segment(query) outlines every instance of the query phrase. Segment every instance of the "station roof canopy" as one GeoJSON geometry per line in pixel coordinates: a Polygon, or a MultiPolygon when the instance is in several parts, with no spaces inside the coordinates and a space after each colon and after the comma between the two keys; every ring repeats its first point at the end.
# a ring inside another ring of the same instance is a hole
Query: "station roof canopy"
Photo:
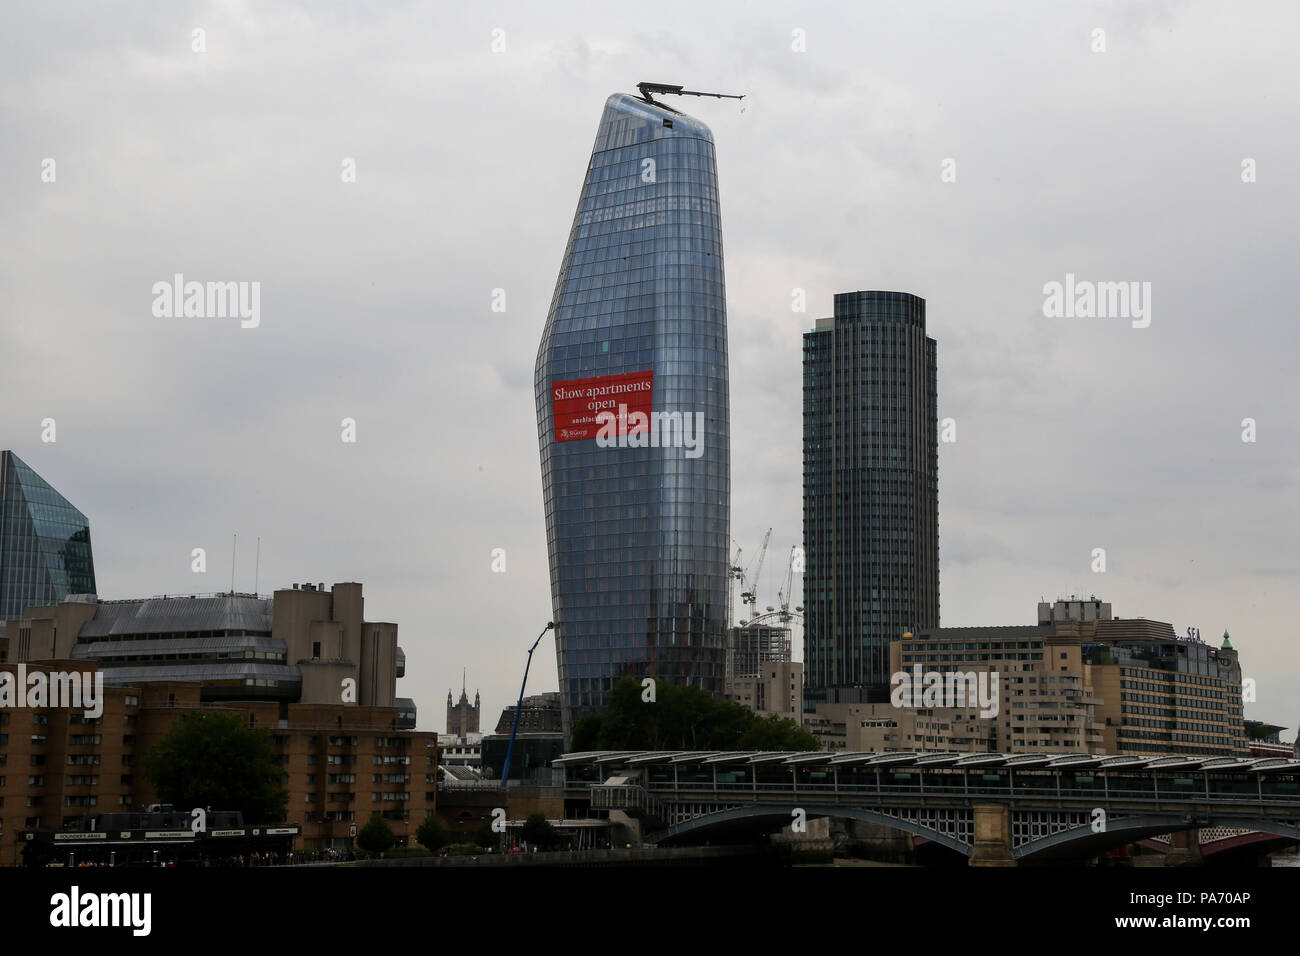
{"type": "Polygon", "coordinates": [[[554,766],[610,765],[637,767],[657,765],[686,765],[719,766],[760,765],[811,766],[938,769],[943,767],[1021,770],[1112,770],[1260,772],[1300,772],[1300,760],[1278,757],[1166,756],[1117,755],[962,753],[932,751],[864,752],[837,753],[824,751],[796,752],[714,751],[599,751],[565,754],[554,761],[554,766]]]}

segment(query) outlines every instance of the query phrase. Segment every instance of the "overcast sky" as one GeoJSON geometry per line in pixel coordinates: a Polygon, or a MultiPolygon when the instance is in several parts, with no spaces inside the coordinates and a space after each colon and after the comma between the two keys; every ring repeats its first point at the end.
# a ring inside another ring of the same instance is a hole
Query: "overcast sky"
{"type": "MultiPolygon", "coordinates": [[[[801,539],[801,334],[831,311],[834,292],[884,288],[922,295],[938,350],[939,416],[956,420],[957,441],[939,446],[942,625],[1033,624],[1039,597],[1095,592],[1124,617],[1152,617],[1216,640],[1228,628],[1259,694],[1246,716],[1296,726],[1300,713],[1297,625],[1300,449],[1296,270],[1300,128],[1294,53],[1300,10],[1292,3],[1068,3],[706,4],[694,3],[477,4],[65,3],[5,5],[0,22],[0,447],[11,448],[90,517],[100,596],[112,599],[229,588],[232,533],[240,535],[236,589],[254,588],[254,539],[261,537],[260,591],[306,582],[362,581],[368,619],[396,621],[409,666],[398,693],[417,700],[420,728],[443,730],[445,695],[468,667],[470,693],[482,688],[485,730],[516,695],[527,649],[551,614],[532,377],[538,344],[604,98],[646,80],[747,95],[744,101],[682,100],[716,135],[726,259],[732,403],[732,535],[748,554],[774,528],[759,601],[774,604],[787,550],[801,539]],[[260,282],[260,320],[155,317],[153,285],[179,272],[188,280],[260,282]],[[1044,284],[1078,280],[1151,282],[1150,319],[1044,317],[1044,284]],[[207,574],[190,571],[195,547],[207,548],[207,574]],[[506,549],[506,574],[491,572],[492,549],[506,549]],[[341,441],[341,419],[356,419],[356,443],[341,441]],[[1093,548],[1106,549],[1106,573],[1093,572],[1093,548]],[[806,290],[807,312],[792,311],[793,289],[806,290]],[[506,290],[506,312],[492,312],[493,289],[506,290]],[[1257,441],[1244,443],[1242,419],[1255,419],[1257,441]],[[56,442],[40,439],[45,418],[56,420],[56,442]]],[[[528,690],[558,687],[551,640],[538,651],[528,690]]]]}

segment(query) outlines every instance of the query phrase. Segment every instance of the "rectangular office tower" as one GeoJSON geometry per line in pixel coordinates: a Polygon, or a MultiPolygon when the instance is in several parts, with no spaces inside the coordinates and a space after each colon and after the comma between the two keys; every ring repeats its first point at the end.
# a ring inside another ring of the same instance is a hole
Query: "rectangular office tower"
{"type": "Polygon", "coordinates": [[[536,404],[563,724],[566,735],[578,718],[603,708],[613,683],[625,676],[654,676],[721,695],[724,689],[729,511],[728,363],[722,242],[713,137],[706,125],[669,107],[630,95],[613,95],[606,101],[537,356],[535,375],[536,404]]]}
{"type": "Polygon", "coordinates": [[[939,626],[936,342],[925,334],[925,300],[907,293],[870,291],[834,295],[834,317],[818,321],[803,344],[804,441],[805,629],[805,705],[888,700],[890,645],[906,633],[939,626]]]}
{"type": "Polygon", "coordinates": [[[27,606],[55,604],[71,594],[94,594],[96,587],[88,520],[82,513],[11,451],[3,450],[0,454],[0,622],[21,619],[27,606]]]}

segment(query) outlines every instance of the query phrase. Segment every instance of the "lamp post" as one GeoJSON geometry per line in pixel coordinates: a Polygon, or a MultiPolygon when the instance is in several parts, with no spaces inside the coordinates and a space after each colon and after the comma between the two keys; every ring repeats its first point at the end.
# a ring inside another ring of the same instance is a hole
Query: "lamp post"
{"type": "Polygon", "coordinates": [[[514,717],[511,735],[507,750],[501,782],[502,790],[506,789],[511,766],[513,748],[517,734],[525,689],[532,656],[543,636],[550,630],[554,628],[554,622],[548,622],[528,652],[527,661],[519,698],[514,717]]]}

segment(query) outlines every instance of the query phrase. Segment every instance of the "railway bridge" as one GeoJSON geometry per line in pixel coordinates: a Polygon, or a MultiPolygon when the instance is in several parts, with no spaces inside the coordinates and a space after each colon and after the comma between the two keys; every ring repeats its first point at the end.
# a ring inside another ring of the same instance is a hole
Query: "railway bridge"
{"type": "Polygon", "coordinates": [[[1300,761],[1284,758],[904,752],[862,753],[803,752],[619,751],[566,754],[554,763],[564,771],[566,801],[588,801],[592,810],[619,811],[639,821],[645,841],[665,846],[777,831],[799,818],[831,817],[882,824],[927,839],[968,857],[970,865],[1005,865],[1091,857],[1120,846],[1172,834],[1169,862],[1193,862],[1198,855],[1196,831],[1211,829],[1263,835],[1279,844],[1300,840],[1300,761]]]}

